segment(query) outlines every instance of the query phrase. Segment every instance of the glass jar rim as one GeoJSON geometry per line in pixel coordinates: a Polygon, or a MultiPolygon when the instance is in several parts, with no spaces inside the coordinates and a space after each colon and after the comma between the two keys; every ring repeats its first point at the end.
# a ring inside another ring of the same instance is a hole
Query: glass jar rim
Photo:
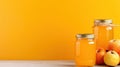
{"type": "Polygon", "coordinates": [[[103,25],[101,26],[110,25],[112,24],[112,20],[110,19],[97,19],[94,21],[94,25],[96,26],[103,25]]]}
{"type": "Polygon", "coordinates": [[[76,38],[94,38],[94,34],[88,33],[86,34],[78,34],[77,33],[76,38]]]}

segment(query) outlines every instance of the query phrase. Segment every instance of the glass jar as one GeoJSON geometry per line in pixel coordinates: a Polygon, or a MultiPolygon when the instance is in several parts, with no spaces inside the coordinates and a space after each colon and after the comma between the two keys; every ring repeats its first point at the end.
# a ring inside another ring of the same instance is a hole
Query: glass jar
{"type": "Polygon", "coordinates": [[[96,44],[97,48],[103,48],[107,50],[108,48],[108,44],[109,40],[113,39],[113,31],[112,20],[100,19],[99,20],[95,20],[94,25],[94,31],[96,44]]]}
{"type": "Polygon", "coordinates": [[[77,34],[76,37],[76,53],[75,58],[77,66],[94,66],[95,64],[95,62],[96,58],[95,60],[96,56],[96,46],[94,42],[94,35],[92,34],[77,34]]]}
{"type": "Polygon", "coordinates": [[[116,24],[118,25],[113,25],[114,29],[113,27],[114,31],[114,39],[118,39],[117,40],[119,39],[120,41],[120,24],[116,24]]]}

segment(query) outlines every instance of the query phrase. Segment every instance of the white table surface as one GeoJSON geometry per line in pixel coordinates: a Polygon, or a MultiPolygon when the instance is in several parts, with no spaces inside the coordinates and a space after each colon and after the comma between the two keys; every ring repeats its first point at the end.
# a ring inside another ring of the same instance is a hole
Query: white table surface
{"type": "MultiPolygon", "coordinates": [[[[6,61],[8,60],[2,61],[1,59],[0,63],[0,67],[76,67],[74,61],[56,61],[58,60],[54,61],[14,61],[16,60],[12,61],[6,61]]],[[[93,66],[96,67],[109,67],[107,66],[93,66]]],[[[120,67],[120,66],[116,66],[119,67],[120,67]]]]}
{"type": "Polygon", "coordinates": [[[75,67],[75,65],[73,61],[14,61],[16,60],[13,61],[9,60],[11,61],[4,60],[6,61],[2,60],[0,62],[0,67],[75,67]]]}

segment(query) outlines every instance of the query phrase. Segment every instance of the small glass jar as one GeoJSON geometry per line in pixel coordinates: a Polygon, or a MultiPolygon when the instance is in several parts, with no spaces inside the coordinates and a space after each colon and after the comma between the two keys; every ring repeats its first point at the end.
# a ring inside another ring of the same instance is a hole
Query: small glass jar
{"type": "Polygon", "coordinates": [[[109,20],[105,19],[97,19],[99,20],[95,20],[94,27],[93,31],[94,30],[96,44],[97,48],[103,48],[107,50],[108,48],[108,44],[109,40],[113,39],[113,31],[112,20],[107,19],[109,20]]]}
{"type": "Polygon", "coordinates": [[[92,34],[77,34],[76,37],[76,53],[75,58],[77,67],[78,66],[94,66],[95,65],[96,55],[96,46],[94,40],[94,35],[92,34]]]}

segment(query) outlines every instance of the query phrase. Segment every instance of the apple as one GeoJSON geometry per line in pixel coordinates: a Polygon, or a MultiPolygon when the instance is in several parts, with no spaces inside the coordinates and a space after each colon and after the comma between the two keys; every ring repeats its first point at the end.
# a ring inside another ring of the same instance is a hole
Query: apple
{"type": "Polygon", "coordinates": [[[120,59],[119,55],[116,51],[112,50],[108,51],[104,56],[104,61],[106,65],[113,66],[117,66],[119,63],[120,59]]]}
{"type": "Polygon", "coordinates": [[[113,39],[115,40],[110,40],[109,43],[108,48],[109,50],[113,50],[116,51],[120,56],[120,40],[117,40],[113,39]]]}
{"type": "Polygon", "coordinates": [[[106,52],[104,48],[98,48],[96,52],[96,64],[98,65],[100,65],[104,64],[104,56],[106,52]]]}

